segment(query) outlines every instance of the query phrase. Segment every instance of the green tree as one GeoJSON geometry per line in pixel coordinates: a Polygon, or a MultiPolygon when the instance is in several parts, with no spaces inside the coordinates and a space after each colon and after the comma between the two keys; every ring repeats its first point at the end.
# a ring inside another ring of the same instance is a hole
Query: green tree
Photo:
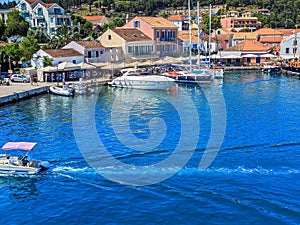
{"type": "Polygon", "coordinates": [[[35,30],[29,29],[27,37],[28,36],[34,36],[34,38],[38,40],[38,43],[48,43],[50,39],[50,38],[47,34],[40,30],[35,30]]]}
{"type": "Polygon", "coordinates": [[[1,18],[0,21],[0,40],[3,39],[6,26],[5,25],[3,20],[1,18]]]}
{"type": "Polygon", "coordinates": [[[48,57],[49,56],[45,56],[43,57],[44,67],[51,66],[52,66],[52,63],[53,59],[48,57]]]}
{"type": "Polygon", "coordinates": [[[20,13],[16,10],[12,10],[14,11],[8,13],[8,18],[6,22],[6,24],[5,35],[8,37],[15,35],[26,36],[29,28],[29,24],[25,21],[23,17],[18,14],[20,13]]]}
{"type": "Polygon", "coordinates": [[[38,45],[38,40],[33,37],[35,36],[28,36],[22,41],[24,42],[21,42],[19,47],[21,52],[21,60],[29,61],[32,57],[34,53],[38,51],[40,48],[39,43],[38,45]]]}

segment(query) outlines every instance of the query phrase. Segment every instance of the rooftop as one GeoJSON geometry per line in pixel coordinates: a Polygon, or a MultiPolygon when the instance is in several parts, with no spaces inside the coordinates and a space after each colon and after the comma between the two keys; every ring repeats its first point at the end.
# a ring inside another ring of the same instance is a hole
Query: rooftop
{"type": "Polygon", "coordinates": [[[105,17],[102,15],[98,15],[94,16],[82,16],[83,18],[89,21],[99,21],[103,19],[105,17]]]}
{"type": "Polygon", "coordinates": [[[76,43],[82,46],[87,49],[96,49],[103,48],[105,47],[98,42],[94,41],[73,41],[76,43]]]}
{"type": "Polygon", "coordinates": [[[152,27],[159,28],[178,28],[178,26],[177,26],[169,21],[170,20],[165,19],[161,17],[141,17],[139,18],[152,26],[152,27]]]}
{"type": "Polygon", "coordinates": [[[44,49],[46,50],[42,50],[44,51],[48,54],[54,58],[65,57],[79,56],[83,56],[82,54],[73,49],[44,49]]]}
{"type": "Polygon", "coordinates": [[[152,39],[139,30],[134,28],[116,28],[111,30],[120,36],[125,40],[128,42],[139,41],[151,41],[152,39]]]}

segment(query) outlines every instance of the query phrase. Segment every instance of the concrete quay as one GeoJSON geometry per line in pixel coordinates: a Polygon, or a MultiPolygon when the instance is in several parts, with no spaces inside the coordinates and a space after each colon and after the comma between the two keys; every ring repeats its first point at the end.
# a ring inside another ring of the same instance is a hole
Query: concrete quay
{"type": "Polygon", "coordinates": [[[9,86],[3,85],[0,86],[0,105],[1,105],[17,101],[23,99],[27,98],[48,92],[50,86],[49,83],[39,83],[38,86],[31,85],[30,83],[12,83],[9,86]]]}

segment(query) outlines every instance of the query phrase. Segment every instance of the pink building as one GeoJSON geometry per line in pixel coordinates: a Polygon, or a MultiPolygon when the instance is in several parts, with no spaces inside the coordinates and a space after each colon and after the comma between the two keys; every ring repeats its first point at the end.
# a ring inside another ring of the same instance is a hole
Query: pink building
{"type": "Polygon", "coordinates": [[[227,17],[221,19],[221,24],[222,28],[234,28],[238,31],[245,28],[249,28],[251,31],[259,29],[261,26],[261,22],[259,22],[257,17],[227,17]]]}
{"type": "Polygon", "coordinates": [[[178,26],[165,19],[161,17],[135,17],[130,21],[122,27],[131,28],[135,28],[140,30],[154,41],[154,53],[161,56],[168,55],[178,55],[177,35],[178,37],[178,26]]]}

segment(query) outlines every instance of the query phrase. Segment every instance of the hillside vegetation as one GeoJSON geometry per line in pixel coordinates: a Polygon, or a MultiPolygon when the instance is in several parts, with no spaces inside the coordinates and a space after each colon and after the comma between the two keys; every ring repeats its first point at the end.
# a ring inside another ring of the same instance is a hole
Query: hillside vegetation
{"type": "MultiPolygon", "coordinates": [[[[115,17],[113,16],[123,17],[127,14],[132,15],[144,15],[148,16],[159,15],[167,16],[170,8],[177,9],[187,9],[188,0],[184,1],[180,0],[98,0],[94,1],[90,0],[42,0],[45,2],[55,2],[59,4],[69,11],[79,11],[81,10],[88,14],[104,14],[109,17],[115,17]],[[82,3],[88,5],[88,9],[82,7],[82,3]]],[[[209,4],[216,5],[226,5],[226,10],[217,14],[225,14],[227,10],[234,9],[234,10],[255,12],[255,9],[264,8],[271,10],[271,15],[268,16],[259,14],[255,14],[262,23],[264,27],[279,28],[294,28],[296,24],[300,24],[300,0],[247,0],[214,0],[216,1],[200,0],[200,7],[208,6],[209,4]]],[[[8,8],[12,7],[17,3],[14,1],[10,1],[12,2],[0,4],[0,8],[8,8]]],[[[192,7],[196,8],[196,0],[192,0],[192,7]]]]}

